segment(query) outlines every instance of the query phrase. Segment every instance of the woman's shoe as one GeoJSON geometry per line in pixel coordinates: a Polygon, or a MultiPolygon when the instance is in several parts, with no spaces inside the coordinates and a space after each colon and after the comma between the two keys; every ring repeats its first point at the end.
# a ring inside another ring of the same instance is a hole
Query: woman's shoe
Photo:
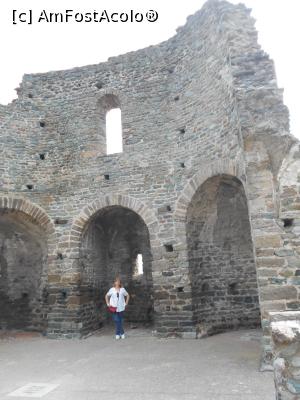
{"type": "Polygon", "coordinates": [[[119,334],[118,336],[117,334],[115,337],[116,340],[119,340],[120,338],[119,334]]]}
{"type": "Polygon", "coordinates": [[[121,337],[121,339],[125,339],[125,334],[122,334],[121,337]]]}

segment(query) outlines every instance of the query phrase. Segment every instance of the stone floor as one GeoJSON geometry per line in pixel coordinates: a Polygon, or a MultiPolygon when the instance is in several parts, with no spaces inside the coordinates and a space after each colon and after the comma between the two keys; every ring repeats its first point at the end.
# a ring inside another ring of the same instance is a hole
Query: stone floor
{"type": "Polygon", "coordinates": [[[259,373],[260,343],[260,332],[255,330],[239,331],[217,335],[203,340],[158,339],[151,336],[151,332],[139,329],[128,329],[126,340],[113,340],[111,331],[107,329],[83,340],[52,340],[29,334],[18,334],[0,335],[0,400],[40,397],[47,400],[193,400],[274,400],[273,375],[269,372],[259,373]],[[12,392],[30,383],[56,384],[55,388],[44,396],[37,393],[28,397],[8,395],[12,392]]]}

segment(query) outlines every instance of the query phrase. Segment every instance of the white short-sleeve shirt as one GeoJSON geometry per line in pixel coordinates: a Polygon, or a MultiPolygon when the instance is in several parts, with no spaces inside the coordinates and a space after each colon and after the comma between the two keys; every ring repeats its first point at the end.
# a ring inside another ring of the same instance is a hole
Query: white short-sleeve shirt
{"type": "Polygon", "coordinates": [[[107,296],[110,297],[109,302],[110,306],[115,307],[117,307],[117,312],[121,312],[125,310],[125,297],[128,296],[128,293],[124,287],[120,288],[119,292],[113,287],[107,292],[107,296]]]}

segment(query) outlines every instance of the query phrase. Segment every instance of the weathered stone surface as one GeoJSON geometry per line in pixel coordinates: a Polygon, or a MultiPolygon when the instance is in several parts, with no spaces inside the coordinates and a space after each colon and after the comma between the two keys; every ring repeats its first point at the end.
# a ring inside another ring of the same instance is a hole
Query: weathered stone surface
{"type": "MultiPolygon", "coordinates": [[[[43,309],[46,305],[46,284],[47,286],[46,273],[47,269],[46,260],[47,253],[46,236],[42,229],[28,217],[24,214],[20,212],[6,210],[5,212],[0,210],[0,328],[25,328],[35,327],[38,329],[45,329],[46,324],[45,313],[43,309]]],[[[50,275],[48,279],[52,282],[59,282],[61,275],[50,275]]]]}
{"type": "Polygon", "coordinates": [[[261,248],[275,248],[280,247],[281,243],[281,237],[278,235],[265,235],[263,236],[256,236],[255,239],[255,243],[256,247],[261,248]]]}
{"type": "Polygon", "coordinates": [[[187,233],[188,241],[188,249],[191,271],[192,293],[194,314],[198,324],[206,325],[206,331],[210,334],[235,327],[242,326],[257,326],[260,322],[256,274],[246,197],[242,185],[237,181],[223,176],[207,180],[203,186],[196,192],[188,209],[187,233]]]}
{"type": "MultiPolygon", "coordinates": [[[[288,112],[282,101],[282,90],[277,87],[274,65],[258,44],[253,20],[244,6],[210,0],[179,29],[175,36],[159,45],[111,58],[105,63],[62,71],[25,75],[18,91],[18,99],[0,109],[0,319],[2,324],[14,325],[17,319],[13,315],[26,315],[20,325],[48,331],[48,336],[77,337],[95,329],[106,322],[107,315],[103,297],[115,274],[119,273],[132,296],[127,315],[132,320],[154,321],[158,334],[180,336],[197,330],[210,333],[259,323],[259,291],[263,317],[271,310],[297,308],[300,293],[298,275],[300,268],[300,144],[288,132],[288,112]],[[106,154],[106,112],[121,107],[123,153],[106,154]],[[136,276],[136,255],[143,254],[144,272],[142,277],[136,276]]],[[[270,335],[264,341],[267,355],[270,335]]]]}
{"type": "Polygon", "coordinates": [[[256,258],[257,266],[258,268],[262,267],[263,268],[278,268],[284,266],[285,262],[285,260],[280,257],[258,257],[256,258]]]}
{"type": "Polygon", "coordinates": [[[79,296],[70,296],[68,299],[68,304],[71,305],[79,305],[81,302],[81,300],[79,296]]]}
{"type": "Polygon", "coordinates": [[[294,251],[293,249],[289,249],[281,248],[283,249],[278,249],[274,252],[276,256],[281,257],[293,256],[294,255],[294,251]]]}
{"type": "Polygon", "coordinates": [[[271,300],[267,301],[261,301],[260,305],[261,309],[261,313],[263,318],[269,318],[269,314],[270,312],[279,311],[285,311],[286,309],[286,304],[285,300],[281,301],[279,300],[273,301],[275,300],[271,300]]]}
{"type": "Polygon", "coordinates": [[[270,300],[297,299],[297,289],[293,286],[281,286],[269,285],[271,286],[261,288],[260,291],[260,296],[261,300],[270,300]]]}
{"type": "Polygon", "coordinates": [[[276,398],[281,399],[298,399],[300,395],[300,360],[299,356],[300,348],[300,312],[290,312],[286,313],[271,313],[272,346],[274,355],[274,378],[276,390],[276,398]]]}
{"type": "Polygon", "coordinates": [[[50,284],[54,284],[60,282],[61,282],[61,275],[58,274],[54,275],[50,275],[49,273],[48,277],[48,281],[50,284]]]}

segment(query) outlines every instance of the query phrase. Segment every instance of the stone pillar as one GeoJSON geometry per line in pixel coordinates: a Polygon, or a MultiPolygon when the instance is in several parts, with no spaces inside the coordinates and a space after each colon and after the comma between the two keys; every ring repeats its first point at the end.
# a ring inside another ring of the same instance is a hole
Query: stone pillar
{"type": "Polygon", "coordinates": [[[162,337],[171,337],[196,338],[196,332],[193,320],[191,300],[191,289],[188,271],[188,266],[186,252],[183,248],[183,245],[179,243],[174,243],[172,251],[167,251],[164,246],[153,250],[153,271],[154,293],[155,324],[156,334],[162,337]]]}
{"type": "Polygon", "coordinates": [[[47,337],[52,338],[81,338],[85,333],[81,315],[86,299],[80,296],[80,289],[81,275],[79,265],[79,249],[76,243],[73,248],[70,244],[69,234],[70,224],[57,226],[57,245],[54,252],[49,259],[48,288],[48,306],[49,304],[48,318],[47,337]]]}
{"type": "Polygon", "coordinates": [[[245,141],[245,154],[247,185],[246,189],[248,198],[249,212],[256,265],[263,332],[263,344],[262,367],[263,370],[270,368],[272,356],[270,344],[270,335],[268,327],[268,311],[281,311],[285,309],[284,300],[287,294],[287,288],[282,289],[280,280],[278,278],[278,270],[283,266],[284,260],[275,254],[275,250],[282,248],[282,240],[280,234],[280,228],[276,222],[276,212],[274,196],[274,189],[272,175],[269,166],[269,158],[264,147],[263,143],[254,138],[248,137],[245,141]]]}
{"type": "Polygon", "coordinates": [[[48,277],[48,293],[49,291],[48,302],[49,306],[48,319],[47,337],[52,338],[78,338],[85,334],[80,316],[82,305],[85,301],[80,295],[79,285],[81,277],[78,268],[71,267],[74,260],[66,258],[61,260],[55,260],[54,265],[60,262],[60,266],[56,266],[56,270],[53,269],[51,273],[48,277]]]}
{"type": "Polygon", "coordinates": [[[274,364],[274,377],[276,392],[276,400],[293,400],[300,399],[300,311],[290,311],[279,313],[271,312],[270,316],[272,340],[272,346],[274,357],[273,366],[274,364]]]}

